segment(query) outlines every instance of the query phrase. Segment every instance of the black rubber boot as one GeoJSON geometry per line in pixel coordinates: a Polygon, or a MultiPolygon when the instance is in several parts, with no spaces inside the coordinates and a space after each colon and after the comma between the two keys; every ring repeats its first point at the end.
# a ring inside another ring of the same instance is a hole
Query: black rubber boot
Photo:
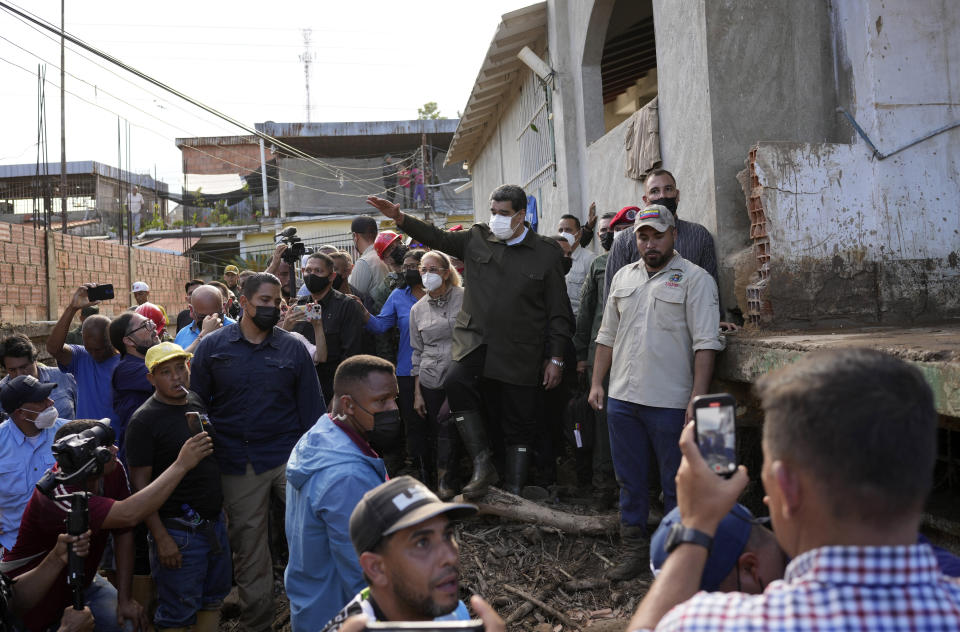
{"type": "Polygon", "coordinates": [[[448,420],[441,423],[437,438],[437,460],[436,464],[437,474],[437,495],[442,500],[451,500],[456,494],[458,489],[457,470],[459,455],[459,438],[455,427],[452,421],[448,420]]]}
{"type": "Polygon", "coordinates": [[[496,483],[499,479],[496,469],[492,462],[492,454],[486,434],[483,417],[479,412],[470,410],[453,414],[454,421],[468,453],[473,460],[474,468],[471,480],[464,486],[462,493],[469,498],[479,498],[485,495],[489,486],[496,483]]]}
{"type": "Polygon", "coordinates": [[[649,568],[649,542],[643,527],[620,524],[621,545],[618,551],[620,563],[604,573],[608,579],[619,581],[628,580],[637,577],[649,568]]]}
{"type": "Polygon", "coordinates": [[[530,453],[527,446],[523,445],[514,445],[506,447],[505,477],[506,479],[505,490],[516,495],[520,495],[524,488],[527,480],[530,460],[530,453]]]}

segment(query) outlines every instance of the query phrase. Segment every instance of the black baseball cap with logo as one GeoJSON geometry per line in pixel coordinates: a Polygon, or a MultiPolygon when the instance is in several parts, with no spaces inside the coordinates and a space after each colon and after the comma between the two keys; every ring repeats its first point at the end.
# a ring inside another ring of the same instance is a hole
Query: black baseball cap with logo
{"type": "Polygon", "coordinates": [[[0,389],[0,405],[7,414],[11,414],[25,403],[43,402],[57,386],[52,383],[42,383],[34,377],[29,375],[21,375],[5,383],[0,389]]]}
{"type": "Polygon", "coordinates": [[[477,513],[477,507],[470,504],[448,503],[442,501],[421,482],[409,476],[400,476],[384,483],[365,493],[353,511],[350,519],[349,528],[351,540],[358,555],[375,548],[382,538],[409,527],[423,522],[441,514],[448,514],[451,520],[461,520],[477,513]]]}

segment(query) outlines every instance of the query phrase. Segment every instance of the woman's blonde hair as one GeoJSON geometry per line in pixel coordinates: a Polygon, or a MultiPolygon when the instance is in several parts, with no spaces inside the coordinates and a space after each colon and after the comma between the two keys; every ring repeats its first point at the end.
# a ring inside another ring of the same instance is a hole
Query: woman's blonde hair
{"type": "Polygon", "coordinates": [[[460,287],[462,282],[459,274],[455,267],[454,268],[448,256],[442,252],[437,250],[430,250],[424,254],[421,260],[421,265],[423,265],[423,260],[429,256],[438,257],[442,262],[442,267],[450,271],[449,272],[448,283],[452,286],[460,287]]]}

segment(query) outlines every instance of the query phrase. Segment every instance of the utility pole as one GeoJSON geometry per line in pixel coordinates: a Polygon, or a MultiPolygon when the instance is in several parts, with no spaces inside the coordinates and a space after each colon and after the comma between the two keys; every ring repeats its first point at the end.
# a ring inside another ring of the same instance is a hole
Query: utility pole
{"type": "MultiPolygon", "coordinates": [[[[431,209],[428,203],[429,199],[427,193],[428,188],[427,187],[430,183],[427,176],[427,155],[426,151],[427,141],[427,137],[426,133],[422,133],[421,138],[421,174],[424,181],[423,190],[424,218],[424,222],[431,223],[430,211],[431,209]]],[[[414,183],[414,188],[416,188],[416,183],[414,183]]]]}
{"type": "Polygon", "coordinates": [[[261,178],[263,198],[263,208],[262,219],[268,218],[269,214],[268,190],[267,177],[267,169],[265,157],[265,146],[264,141],[261,137],[259,141],[261,168],[261,178]]]}
{"type": "Polygon", "coordinates": [[[65,43],[64,39],[65,23],[65,0],[61,0],[61,41],[60,78],[61,96],[60,94],[61,116],[61,134],[60,189],[62,220],[61,228],[64,235],[67,235],[67,182],[66,167],[65,144],[65,43]]]}
{"type": "Polygon", "coordinates": [[[311,53],[310,48],[312,33],[312,29],[306,28],[302,30],[304,43],[304,53],[299,56],[300,61],[303,63],[305,76],[306,98],[306,122],[311,122],[310,84],[310,66],[314,59],[314,55],[311,53]]]}

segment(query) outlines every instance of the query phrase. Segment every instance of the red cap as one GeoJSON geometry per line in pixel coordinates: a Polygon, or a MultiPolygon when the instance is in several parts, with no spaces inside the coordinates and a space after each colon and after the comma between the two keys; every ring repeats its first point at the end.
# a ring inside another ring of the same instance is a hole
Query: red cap
{"type": "Polygon", "coordinates": [[[163,313],[161,309],[155,305],[149,302],[145,302],[136,308],[135,312],[142,316],[151,320],[155,323],[157,334],[162,337],[166,325],[166,321],[163,313]]]}
{"type": "Polygon", "coordinates": [[[400,235],[391,231],[384,231],[379,233],[375,240],[374,245],[375,250],[379,257],[383,260],[384,253],[388,247],[396,241],[401,239],[400,235]]]}
{"type": "Polygon", "coordinates": [[[621,209],[613,218],[610,223],[609,227],[612,231],[618,224],[633,224],[637,213],[641,210],[636,206],[626,206],[621,209]]]}

